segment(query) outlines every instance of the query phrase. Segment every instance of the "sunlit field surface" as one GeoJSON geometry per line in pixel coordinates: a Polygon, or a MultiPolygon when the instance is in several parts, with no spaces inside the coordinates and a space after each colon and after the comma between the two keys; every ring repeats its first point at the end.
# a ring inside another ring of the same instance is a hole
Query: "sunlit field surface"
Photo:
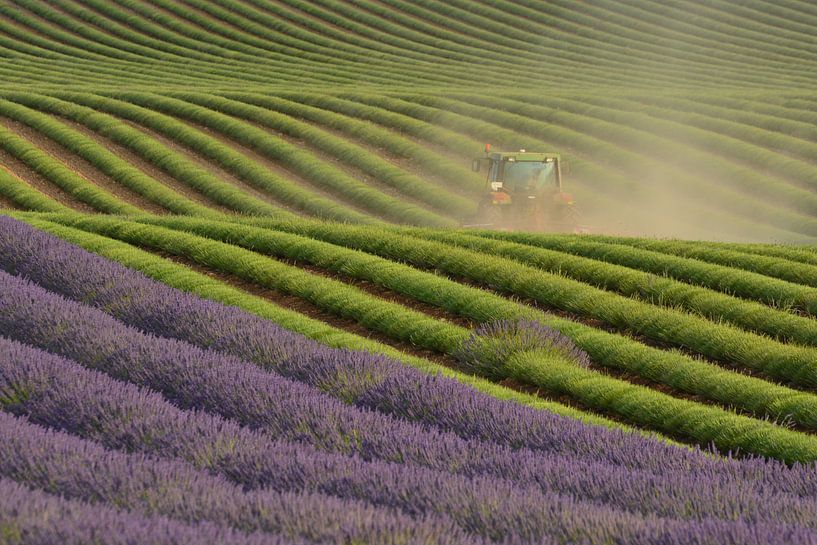
{"type": "Polygon", "coordinates": [[[0,0],[0,544],[449,544],[714,545],[817,544],[817,30],[817,7],[804,1],[273,0],[0,0]],[[535,229],[485,221],[486,170],[471,170],[487,142],[495,150],[559,153],[564,191],[571,195],[571,223],[540,221],[535,229]]]}

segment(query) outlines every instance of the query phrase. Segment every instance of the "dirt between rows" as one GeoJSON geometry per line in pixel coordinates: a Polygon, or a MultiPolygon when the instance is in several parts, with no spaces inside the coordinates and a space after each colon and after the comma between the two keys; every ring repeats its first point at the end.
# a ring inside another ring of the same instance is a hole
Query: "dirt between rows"
{"type": "MultiPolygon", "coordinates": [[[[149,248],[142,248],[148,251],[184,265],[196,271],[226,283],[236,288],[268,300],[285,308],[291,309],[310,317],[351,333],[380,342],[407,354],[423,358],[459,371],[464,371],[453,357],[430,350],[420,348],[409,343],[395,340],[381,333],[371,330],[354,320],[340,317],[298,297],[282,293],[239,278],[231,274],[222,272],[175,255],[149,248]]],[[[309,266],[305,267],[292,261],[288,261],[310,272],[354,286],[380,298],[401,304],[435,318],[452,322],[463,327],[474,327],[472,322],[437,307],[430,306],[369,282],[357,281],[309,266]]],[[[753,417],[750,412],[715,402],[702,397],[681,392],[664,384],[656,383],[633,374],[597,365],[591,364],[591,368],[602,374],[638,385],[644,386],[673,397],[733,411],[738,414],[753,417]]],[[[589,413],[600,414],[611,420],[627,424],[626,420],[614,414],[600,413],[581,402],[567,395],[555,395],[542,391],[539,387],[512,379],[504,379],[497,383],[514,390],[557,402],[589,413]]],[[[785,420],[777,423],[788,428],[808,433],[814,432],[785,420]]],[[[664,434],[670,437],[683,441],[683,437],[664,434]]]]}
{"type": "Polygon", "coordinates": [[[118,198],[127,203],[150,212],[160,214],[166,214],[167,210],[148,200],[118,183],[85,160],[63,147],[58,143],[36,130],[31,128],[24,124],[5,118],[0,118],[0,122],[4,127],[30,142],[41,151],[47,154],[85,180],[107,191],[118,198]]]}
{"type": "Polygon", "coordinates": [[[0,194],[0,209],[13,210],[17,210],[20,208],[10,200],[4,196],[0,194]]]}
{"type": "MultiPolygon", "coordinates": [[[[186,265],[241,289],[274,301],[281,305],[361,336],[372,338],[410,354],[425,358],[458,370],[462,370],[452,357],[389,338],[385,335],[371,330],[353,320],[339,317],[295,296],[284,294],[235,277],[168,254],[161,254],[168,258],[186,265]]],[[[473,329],[477,324],[472,321],[438,307],[421,302],[374,283],[355,279],[292,260],[281,260],[277,260],[300,268],[315,275],[345,283],[381,299],[399,304],[438,320],[446,321],[467,329],[473,329]]],[[[741,414],[751,414],[712,401],[702,396],[681,391],[662,383],[655,382],[630,372],[591,363],[591,369],[605,375],[637,385],[646,387],[676,398],[734,410],[741,414]]],[[[644,341],[624,331],[618,331],[600,321],[574,315],[555,309],[541,309],[546,312],[583,323],[589,326],[625,336],[639,342],[644,341]]],[[[535,394],[537,388],[510,380],[508,384],[516,384],[513,388],[535,394]]],[[[564,396],[557,396],[553,399],[565,402],[564,396]]],[[[485,291],[501,296],[499,292],[485,291]]],[[[519,301],[526,305],[534,302],[519,301]]]]}
{"type": "Polygon", "coordinates": [[[49,197],[64,205],[77,211],[90,213],[97,212],[93,208],[44,178],[23,163],[4,151],[0,149],[0,168],[49,197]]]}
{"type": "Polygon", "coordinates": [[[261,190],[239,178],[210,160],[200,155],[196,151],[170,139],[159,133],[140,124],[119,118],[121,122],[155,139],[165,146],[214,176],[234,186],[250,196],[270,204],[293,212],[286,203],[279,201],[276,196],[261,190]]]}
{"type": "MultiPolygon", "coordinates": [[[[240,290],[265,299],[273,303],[353,334],[379,342],[412,356],[419,357],[458,371],[466,372],[453,357],[434,351],[423,349],[409,343],[396,340],[367,328],[354,320],[343,318],[323,310],[309,302],[296,296],[289,295],[246,281],[228,273],[223,273],[177,255],[145,247],[140,248],[145,250],[227,284],[240,290]]],[[[567,406],[592,414],[601,414],[567,395],[555,395],[542,391],[538,387],[511,379],[505,379],[497,383],[518,392],[526,393],[545,400],[555,401],[567,406]]],[[[604,414],[606,418],[625,424],[626,421],[614,415],[604,414]]],[[[444,311],[436,309],[439,313],[444,311]]]]}
{"type": "Polygon", "coordinates": [[[411,355],[431,360],[437,363],[451,367],[456,367],[456,362],[448,356],[432,351],[423,349],[402,341],[392,339],[382,334],[371,330],[351,319],[341,317],[326,311],[299,297],[283,293],[240,278],[231,274],[222,272],[177,255],[147,247],[140,247],[144,250],[148,251],[176,263],[181,264],[195,271],[228,284],[243,291],[267,300],[282,307],[296,311],[307,316],[348,332],[383,343],[411,355]]]}
{"type": "Polygon", "coordinates": [[[316,183],[290,170],[259,152],[241,144],[219,132],[201,125],[177,117],[177,121],[181,122],[192,128],[202,132],[235,151],[245,156],[250,160],[279,176],[310,192],[330,201],[341,203],[348,208],[365,215],[375,215],[372,211],[364,208],[342,195],[338,195],[316,183]]]}
{"type": "Polygon", "coordinates": [[[152,163],[126,148],[76,122],[61,118],[60,120],[73,129],[87,137],[128,163],[133,167],[179,194],[199,204],[224,213],[230,213],[233,211],[217,203],[205,195],[184,183],[179,181],[152,163]]]}

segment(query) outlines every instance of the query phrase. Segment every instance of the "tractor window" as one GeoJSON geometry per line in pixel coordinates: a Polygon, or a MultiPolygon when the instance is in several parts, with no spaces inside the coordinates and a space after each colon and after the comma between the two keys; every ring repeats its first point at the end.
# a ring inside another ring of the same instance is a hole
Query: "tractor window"
{"type": "Polygon", "coordinates": [[[504,186],[511,192],[516,192],[537,193],[547,189],[555,189],[557,184],[555,162],[544,162],[520,161],[512,162],[508,161],[505,164],[504,186]]]}

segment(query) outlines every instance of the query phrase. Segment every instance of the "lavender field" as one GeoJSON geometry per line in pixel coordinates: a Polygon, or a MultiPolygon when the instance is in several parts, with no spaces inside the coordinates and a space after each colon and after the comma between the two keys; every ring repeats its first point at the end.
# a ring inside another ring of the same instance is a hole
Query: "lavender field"
{"type": "MultiPolygon", "coordinates": [[[[322,345],[251,313],[175,289],[12,218],[0,218],[0,489],[0,534],[7,543],[417,543],[760,544],[817,543],[817,470],[813,463],[788,463],[754,457],[726,457],[619,428],[596,425],[491,396],[452,378],[419,370],[386,356],[322,345]]],[[[506,322],[479,328],[462,343],[457,355],[467,368],[493,367],[532,354],[555,365],[586,369],[590,358],[566,336],[534,321],[506,322]]]]}
{"type": "Polygon", "coordinates": [[[0,545],[537,545],[817,545],[817,3],[801,0],[0,0],[0,545]]]}

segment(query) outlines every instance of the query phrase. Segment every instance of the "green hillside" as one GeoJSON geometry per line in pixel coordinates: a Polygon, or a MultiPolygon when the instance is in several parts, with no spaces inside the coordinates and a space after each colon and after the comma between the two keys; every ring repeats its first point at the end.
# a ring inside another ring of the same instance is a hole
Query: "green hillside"
{"type": "Polygon", "coordinates": [[[616,428],[640,430],[667,440],[793,461],[817,460],[817,90],[817,7],[804,1],[614,1],[192,0],[5,0],[0,9],[0,211],[185,291],[236,306],[331,346],[386,353],[430,373],[445,373],[497,397],[616,428]],[[566,163],[565,189],[575,196],[584,235],[462,229],[473,223],[486,178],[469,168],[488,142],[497,149],[559,152],[566,163]],[[467,367],[458,354],[473,329],[498,320],[534,320],[564,333],[593,360],[588,368],[541,362],[541,354],[520,356],[490,370],[467,367]]]}
{"type": "Polygon", "coordinates": [[[817,99],[814,95],[817,9],[807,2],[670,2],[405,1],[123,0],[8,0],[0,4],[0,81],[1,161],[10,179],[2,184],[4,204],[24,209],[33,206],[12,187],[23,183],[78,211],[204,214],[208,210],[259,215],[293,214],[358,223],[386,222],[430,226],[453,226],[471,221],[485,181],[469,171],[470,161],[488,141],[496,148],[558,151],[570,166],[564,187],[575,196],[583,227],[597,233],[756,241],[811,242],[817,239],[817,130],[817,99]]]}

